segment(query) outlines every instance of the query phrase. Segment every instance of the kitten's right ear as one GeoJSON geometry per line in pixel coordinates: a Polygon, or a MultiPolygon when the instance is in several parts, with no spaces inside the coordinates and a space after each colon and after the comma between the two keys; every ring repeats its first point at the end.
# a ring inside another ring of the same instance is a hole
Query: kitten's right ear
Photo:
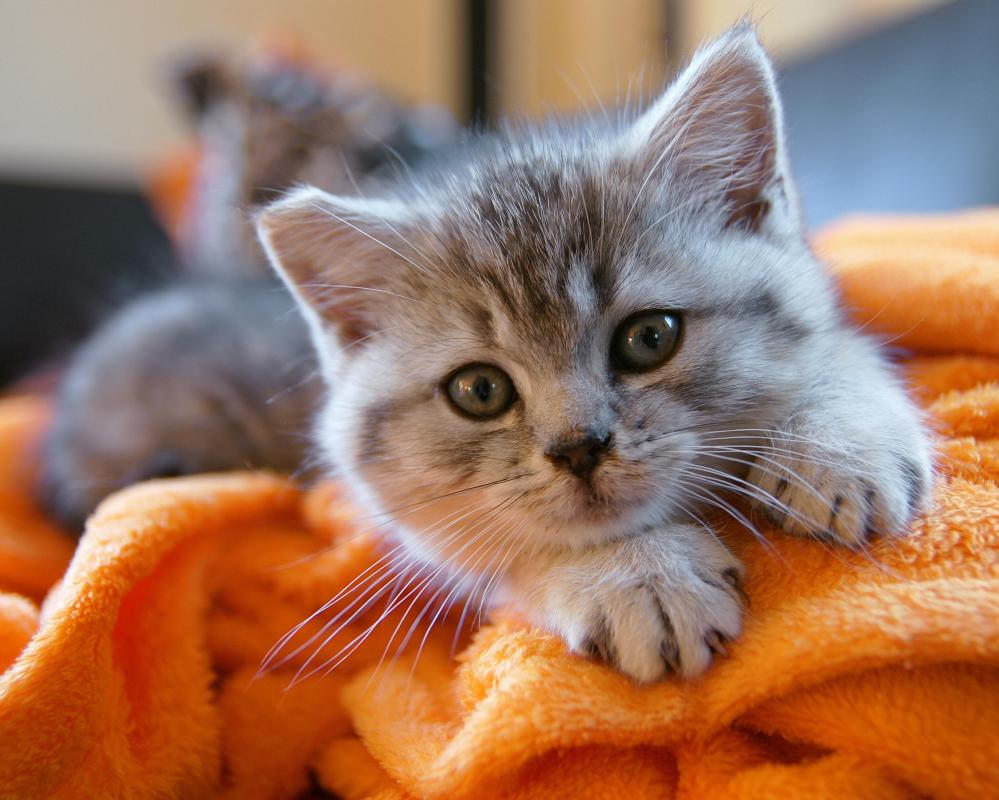
{"type": "Polygon", "coordinates": [[[752,26],[744,22],[696,53],[692,61],[658,101],[654,102],[630,129],[626,142],[646,181],[659,174],[684,190],[690,206],[717,210],[724,226],[753,233],[772,231],[798,234],[802,226],[783,133],[783,116],[773,67],[752,26]]]}
{"type": "Polygon", "coordinates": [[[393,202],[334,196],[315,188],[310,187],[297,190],[285,198],[263,209],[256,217],[258,235],[272,265],[304,308],[309,321],[342,347],[358,341],[381,327],[379,321],[389,300],[400,296],[392,291],[393,279],[409,260],[400,251],[404,246],[399,230],[407,222],[405,209],[393,202]]]}

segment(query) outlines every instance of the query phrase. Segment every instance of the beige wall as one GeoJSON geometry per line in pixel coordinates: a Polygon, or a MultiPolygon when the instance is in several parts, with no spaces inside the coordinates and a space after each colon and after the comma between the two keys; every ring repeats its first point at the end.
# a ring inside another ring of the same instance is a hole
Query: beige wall
{"type": "Polygon", "coordinates": [[[867,29],[946,1],[942,0],[700,0],[497,0],[502,43],[497,88],[500,108],[508,112],[536,115],[603,102],[612,104],[639,86],[650,92],[661,86],[668,58],[671,66],[680,66],[699,44],[721,33],[746,15],[757,23],[765,44],[780,58],[792,58],[833,44],[867,29]]]}
{"type": "Polygon", "coordinates": [[[614,103],[640,93],[642,87],[655,87],[661,84],[665,68],[663,0],[499,0],[497,25],[502,46],[498,56],[496,93],[499,107],[505,112],[538,116],[551,111],[614,103]]]}
{"type": "Polygon", "coordinates": [[[942,5],[945,0],[764,0],[684,0],[677,18],[680,25],[679,37],[686,57],[703,40],[718,35],[745,15],[755,20],[766,44],[778,58],[791,58],[832,45],[860,32],[935,5],[942,5]]]}
{"type": "Polygon", "coordinates": [[[454,73],[461,67],[463,33],[459,0],[0,0],[0,176],[66,177],[113,183],[133,182],[150,161],[183,136],[183,126],[163,83],[163,65],[173,52],[192,44],[229,46],[235,50],[267,32],[278,30],[298,35],[317,56],[357,66],[406,97],[433,100],[453,107],[460,105],[462,88],[454,73]]]}
{"type": "MultiPolygon", "coordinates": [[[[356,66],[407,98],[432,100],[460,112],[464,93],[463,0],[0,0],[0,177],[22,176],[132,183],[158,154],[183,138],[184,129],[164,85],[162,68],[171,54],[191,45],[222,45],[236,50],[271,30],[296,34],[317,56],[356,66]]],[[[758,20],[766,43],[781,57],[825,45],[858,30],[943,0],[685,0],[677,0],[670,17],[679,29],[666,31],[665,0],[496,0],[498,32],[503,43],[493,77],[499,108],[508,113],[538,115],[548,111],[606,104],[660,87],[665,69],[666,39],[680,52],[721,31],[748,12],[758,20]]],[[[686,54],[673,52],[669,58],[678,63],[686,54]]]]}

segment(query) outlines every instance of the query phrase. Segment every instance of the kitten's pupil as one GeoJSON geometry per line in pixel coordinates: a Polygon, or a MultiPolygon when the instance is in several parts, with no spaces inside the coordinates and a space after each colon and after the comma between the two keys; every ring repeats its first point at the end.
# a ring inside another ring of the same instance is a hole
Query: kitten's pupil
{"type": "Polygon", "coordinates": [[[476,397],[481,403],[486,404],[491,393],[491,383],[485,376],[480,376],[475,381],[473,385],[472,390],[476,397]]]}
{"type": "Polygon", "coordinates": [[[657,350],[660,345],[660,337],[658,331],[651,326],[647,326],[642,332],[640,337],[643,345],[651,350],[657,350]]]}

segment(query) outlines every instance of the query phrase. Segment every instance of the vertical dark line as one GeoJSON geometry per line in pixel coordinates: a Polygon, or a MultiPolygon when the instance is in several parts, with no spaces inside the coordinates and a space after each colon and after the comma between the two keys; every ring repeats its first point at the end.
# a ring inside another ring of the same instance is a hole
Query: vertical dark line
{"type": "Polygon", "coordinates": [[[491,89],[491,75],[494,58],[493,46],[494,38],[492,7],[490,0],[466,0],[467,34],[467,105],[468,121],[473,125],[479,127],[488,125],[492,121],[494,112],[491,89]]]}

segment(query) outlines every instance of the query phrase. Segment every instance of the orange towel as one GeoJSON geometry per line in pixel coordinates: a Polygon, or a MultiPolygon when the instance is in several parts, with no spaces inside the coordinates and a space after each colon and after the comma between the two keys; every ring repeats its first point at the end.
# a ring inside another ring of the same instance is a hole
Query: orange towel
{"type": "MultiPolygon", "coordinates": [[[[393,656],[426,597],[405,620],[397,611],[331,675],[310,677],[286,689],[313,649],[294,650],[347,600],[314,619],[282,650],[291,660],[270,674],[254,677],[264,654],[281,636],[365,570],[385,551],[330,485],[304,495],[276,477],[240,474],[147,483],[118,494],[100,508],[67,569],[71,549],[33,508],[27,496],[32,448],[48,411],[35,399],[12,399],[0,404],[0,590],[0,689],[0,797],[190,797],[289,798],[302,796],[480,798],[882,798],[999,796],[999,256],[999,211],[934,219],[856,221],[821,235],[817,246],[840,273],[845,300],[860,322],[920,352],[906,367],[940,434],[940,471],[934,511],[905,540],[877,544],[871,559],[774,534],[772,552],[732,528],[729,532],[747,565],[750,605],[744,635],[702,679],[639,688],[605,667],[568,654],[560,642],[499,613],[450,659],[460,608],[431,630],[414,671],[413,658],[426,630],[422,619],[401,658],[393,656]]],[[[373,607],[308,665],[306,671],[352,640],[381,610],[373,607]]]]}

